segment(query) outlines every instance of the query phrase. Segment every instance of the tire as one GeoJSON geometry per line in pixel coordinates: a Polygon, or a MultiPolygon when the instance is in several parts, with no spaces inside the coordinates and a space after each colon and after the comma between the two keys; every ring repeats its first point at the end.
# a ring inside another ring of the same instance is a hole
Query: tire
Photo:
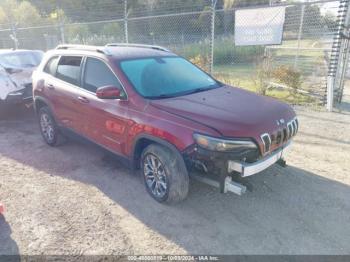
{"type": "Polygon", "coordinates": [[[187,197],[189,189],[189,178],[187,170],[182,158],[171,150],[165,147],[155,144],[151,144],[144,149],[141,159],[141,165],[142,175],[147,192],[157,201],[161,203],[176,203],[182,201],[187,197]]]}
{"type": "Polygon", "coordinates": [[[59,143],[61,136],[59,129],[48,107],[44,106],[39,109],[38,114],[39,125],[41,133],[46,143],[51,146],[55,146],[59,145],[59,143]]]}

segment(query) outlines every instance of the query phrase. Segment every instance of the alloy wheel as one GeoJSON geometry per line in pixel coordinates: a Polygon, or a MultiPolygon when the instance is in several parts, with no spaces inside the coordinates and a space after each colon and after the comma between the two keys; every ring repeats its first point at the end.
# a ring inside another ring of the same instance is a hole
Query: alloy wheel
{"type": "Polygon", "coordinates": [[[49,142],[52,142],[54,139],[55,133],[54,126],[52,120],[48,114],[44,113],[40,115],[40,122],[41,130],[45,139],[49,142]]]}
{"type": "Polygon", "coordinates": [[[155,155],[151,154],[147,154],[144,159],[143,168],[146,184],[149,190],[153,195],[155,197],[159,199],[163,198],[166,195],[168,187],[168,180],[166,174],[166,172],[164,166],[160,160],[155,155]]]}

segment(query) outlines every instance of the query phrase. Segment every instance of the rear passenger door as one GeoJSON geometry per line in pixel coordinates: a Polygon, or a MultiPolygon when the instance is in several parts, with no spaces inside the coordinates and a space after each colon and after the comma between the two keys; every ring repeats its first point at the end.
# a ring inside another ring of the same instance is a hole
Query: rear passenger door
{"type": "Polygon", "coordinates": [[[62,55],[58,61],[54,79],[47,79],[45,84],[50,95],[50,99],[53,103],[55,114],[61,124],[78,132],[81,132],[81,103],[79,99],[80,90],[81,68],[83,57],[81,56],[76,56],[62,55]]]}
{"type": "Polygon", "coordinates": [[[88,137],[95,142],[108,148],[114,151],[114,152],[124,154],[123,150],[123,146],[126,140],[128,117],[127,119],[128,111],[126,98],[126,94],[120,82],[106,62],[98,58],[91,57],[87,57],[84,64],[82,83],[82,87],[86,92],[86,98],[88,102],[85,107],[85,118],[84,129],[88,137]],[[121,99],[99,99],[95,94],[97,89],[104,86],[113,86],[119,88],[124,97],[121,99]]]}

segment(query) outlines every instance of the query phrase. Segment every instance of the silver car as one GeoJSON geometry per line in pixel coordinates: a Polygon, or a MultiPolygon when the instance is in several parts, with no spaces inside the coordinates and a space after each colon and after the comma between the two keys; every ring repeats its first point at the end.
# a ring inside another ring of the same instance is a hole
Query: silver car
{"type": "Polygon", "coordinates": [[[0,50],[0,104],[17,104],[30,102],[32,99],[32,82],[31,77],[33,72],[40,63],[42,59],[44,52],[37,50],[12,50],[9,49],[5,50],[0,50]]]}

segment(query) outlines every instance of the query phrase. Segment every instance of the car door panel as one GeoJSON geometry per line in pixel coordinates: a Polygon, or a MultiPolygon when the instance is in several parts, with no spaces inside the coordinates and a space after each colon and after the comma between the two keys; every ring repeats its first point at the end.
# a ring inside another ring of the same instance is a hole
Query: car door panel
{"type": "Polygon", "coordinates": [[[85,113],[84,128],[84,132],[89,139],[117,153],[124,154],[125,150],[125,142],[127,137],[128,119],[128,102],[126,101],[115,99],[101,99],[96,96],[95,92],[98,87],[110,85],[118,86],[121,88],[120,82],[106,63],[106,62],[96,58],[87,58],[84,67],[84,71],[82,88],[84,89],[85,95],[89,102],[82,105],[85,113]]]}
{"type": "Polygon", "coordinates": [[[83,57],[75,56],[62,56],[58,62],[57,71],[54,77],[49,77],[45,83],[45,91],[53,102],[53,107],[56,117],[61,124],[77,132],[81,132],[81,111],[80,106],[81,104],[77,98],[80,93],[80,65],[83,57]],[[60,70],[60,66],[65,67],[60,70]]]}
{"type": "Polygon", "coordinates": [[[94,142],[118,153],[122,153],[125,152],[124,148],[127,132],[127,119],[128,111],[126,105],[120,105],[120,101],[114,100],[105,101],[98,98],[94,95],[90,94],[86,94],[86,96],[89,100],[89,104],[82,105],[84,109],[86,118],[83,129],[84,135],[94,142]]]}

